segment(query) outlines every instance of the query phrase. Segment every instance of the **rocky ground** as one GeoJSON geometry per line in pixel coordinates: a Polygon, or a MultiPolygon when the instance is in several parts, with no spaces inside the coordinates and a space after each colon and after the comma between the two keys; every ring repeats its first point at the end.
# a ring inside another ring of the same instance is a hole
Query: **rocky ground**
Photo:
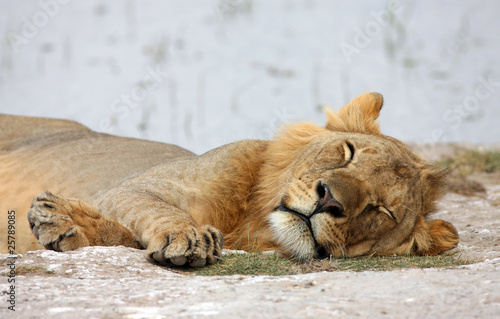
{"type": "Polygon", "coordinates": [[[8,281],[8,255],[0,255],[0,299],[0,318],[201,318],[327,318],[331,317],[422,318],[499,318],[500,311],[500,174],[472,176],[486,187],[486,192],[467,197],[450,192],[440,203],[440,210],[434,217],[450,221],[458,229],[461,239],[458,249],[461,258],[478,260],[472,265],[441,269],[406,269],[387,272],[328,272],[280,277],[256,276],[206,277],[180,274],[150,263],[144,257],[142,251],[121,247],[89,247],[66,253],[47,251],[30,252],[17,258],[15,267],[20,270],[24,266],[36,266],[38,270],[15,277],[15,312],[8,309],[12,290],[8,281]]]}

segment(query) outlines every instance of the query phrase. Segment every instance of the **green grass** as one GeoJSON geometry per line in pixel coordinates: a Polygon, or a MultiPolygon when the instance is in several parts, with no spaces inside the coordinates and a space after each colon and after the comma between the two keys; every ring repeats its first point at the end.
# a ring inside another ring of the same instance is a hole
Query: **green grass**
{"type": "Polygon", "coordinates": [[[221,276],[238,275],[261,275],[280,276],[289,274],[289,270],[293,267],[294,263],[291,259],[280,258],[276,255],[270,255],[259,253],[251,253],[247,254],[236,253],[223,256],[217,263],[200,269],[195,269],[194,272],[199,275],[208,276],[212,276],[216,275],[221,276]]]}
{"type": "Polygon", "coordinates": [[[436,162],[437,165],[449,167],[452,171],[460,176],[467,176],[476,173],[491,173],[500,171],[500,152],[496,151],[487,151],[465,150],[458,150],[453,157],[452,157],[436,162]]]}
{"type": "MultiPolygon", "coordinates": [[[[41,267],[35,266],[20,266],[15,268],[15,275],[18,276],[23,275],[21,276],[38,275],[50,275],[54,274],[54,271],[45,269],[41,267]]],[[[6,273],[5,276],[9,276],[9,273],[6,273]]]]}
{"type": "Polygon", "coordinates": [[[374,256],[368,257],[346,258],[341,260],[338,265],[338,271],[344,271],[349,270],[358,272],[370,270],[377,271],[389,271],[397,269],[418,268],[422,269],[425,268],[435,268],[454,267],[473,263],[473,261],[457,259],[450,255],[441,255],[439,256],[374,256]]]}
{"type": "Polygon", "coordinates": [[[205,276],[253,275],[261,275],[278,276],[300,274],[325,271],[331,272],[340,271],[352,271],[356,272],[367,271],[389,271],[397,269],[416,268],[431,268],[454,267],[473,263],[473,261],[457,259],[454,255],[426,256],[371,256],[351,258],[335,258],[323,260],[299,261],[293,259],[283,258],[273,255],[258,253],[241,254],[236,253],[223,256],[220,261],[212,265],[197,269],[177,269],[177,271],[186,274],[193,274],[205,276]]]}

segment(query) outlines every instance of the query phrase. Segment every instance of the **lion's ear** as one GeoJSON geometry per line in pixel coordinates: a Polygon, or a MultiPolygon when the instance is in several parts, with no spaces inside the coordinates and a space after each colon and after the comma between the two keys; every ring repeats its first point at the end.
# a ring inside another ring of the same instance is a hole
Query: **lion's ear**
{"type": "Polygon", "coordinates": [[[459,240],[459,236],[457,230],[449,223],[442,220],[424,221],[422,217],[421,223],[415,229],[413,251],[419,255],[436,255],[444,251],[457,247],[459,240]]]}
{"type": "Polygon", "coordinates": [[[327,118],[326,128],[333,131],[352,132],[375,134],[380,134],[379,127],[377,120],[378,117],[383,104],[383,96],[379,93],[374,92],[363,94],[354,99],[340,110],[341,111],[336,112],[325,107],[325,111],[327,118]]]}

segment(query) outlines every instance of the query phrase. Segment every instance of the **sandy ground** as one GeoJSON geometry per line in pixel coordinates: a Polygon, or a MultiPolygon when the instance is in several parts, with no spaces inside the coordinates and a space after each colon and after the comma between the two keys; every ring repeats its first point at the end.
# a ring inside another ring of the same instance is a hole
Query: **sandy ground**
{"type": "Polygon", "coordinates": [[[474,176],[487,187],[487,194],[469,197],[449,193],[440,203],[440,210],[434,217],[452,222],[459,231],[461,242],[458,248],[462,258],[478,260],[475,264],[453,268],[437,269],[408,269],[385,272],[345,272],[317,273],[280,277],[253,276],[209,277],[185,276],[152,264],[145,260],[142,251],[121,247],[89,247],[66,253],[47,251],[30,252],[17,258],[16,267],[35,265],[51,272],[41,271],[28,275],[15,277],[15,312],[8,310],[11,290],[7,274],[9,270],[7,255],[0,255],[0,292],[0,318],[201,318],[327,318],[335,316],[345,318],[498,318],[500,314],[500,251],[500,175],[474,176]]]}

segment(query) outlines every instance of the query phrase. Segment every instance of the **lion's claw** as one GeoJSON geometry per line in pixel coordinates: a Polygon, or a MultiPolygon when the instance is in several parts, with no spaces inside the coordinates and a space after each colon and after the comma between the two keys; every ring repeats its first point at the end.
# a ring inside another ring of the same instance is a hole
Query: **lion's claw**
{"type": "Polygon", "coordinates": [[[34,201],[31,208],[28,213],[28,218],[33,234],[46,249],[58,251],[62,251],[71,250],[82,246],[86,246],[89,244],[88,240],[81,230],[65,212],[65,206],[69,200],[55,195],[45,192],[38,195],[34,201]]]}
{"type": "Polygon", "coordinates": [[[212,226],[205,225],[197,228],[190,226],[178,227],[172,227],[156,235],[154,240],[148,246],[148,256],[155,261],[161,264],[171,266],[179,266],[202,267],[207,264],[211,264],[218,260],[221,255],[223,244],[223,236],[221,232],[212,226]]]}

